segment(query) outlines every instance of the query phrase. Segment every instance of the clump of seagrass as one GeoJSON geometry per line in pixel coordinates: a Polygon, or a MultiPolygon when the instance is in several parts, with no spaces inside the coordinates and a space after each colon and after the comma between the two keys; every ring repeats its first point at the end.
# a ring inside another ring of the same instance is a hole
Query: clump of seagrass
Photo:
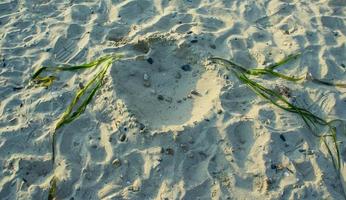
{"type": "Polygon", "coordinates": [[[56,78],[57,73],[63,71],[74,71],[78,70],[91,68],[95,69],[100,68],[98,73],[89,81],[87,82],[86,86],[82,88],[78,91],[70,104],[60,118],[57,123],[54,130],[52,138],[52,144],[53,162],[55,158],[55,139],[56,131],[64,125],[73,121],[83,113],[97,91],[102,85],[105,74],[113,62],[117,60],[122,56],[118,55],[107,55],[91,62],[73,66],[44,67],[39,68],[32,77],[32,80],[37,84],[41,86],[48,87],[51,85],[56,78]],[[44,77],[40,75],[45,72],[50,74],[44,77]]]}
{"type": "MultiPolygon", "coordinates": [[[[55,157],[56,137],[56,133],[59,128],[66,124],[70,123],[81,115],[85,110],[87,106],[91,101],[94,96],[98,90],[102,86],[105,75],[112,63],[121,58],[121,55],[107,55],[91,62],[73,66],[44,67],[39,68],[32,77],[33,82],[40,86],[49,87],[53,82],[56,78],[58,72],[67,71],[71,71],[71,72],[84,69],[90,69],[99,70],[93,78],[87,82],[87,84],[76,92],[75,96],[65,111],[57,122],[54,131],[52,135],[52,161],[55,166],[55,157]],[[49,73],[45,76],[42,76],[42,73],[49,73]]],[[[51,180],[48,199],[53,199],[56,197],[57,177],[53,176],[51,180]]]]}
{"type": "Polygon", "coordinates": [[[231,71],[239,80],[245,84],[257,94],[270,102],[274,105],[286,111],[294,113],[300,115],[303,120],[308,127],[315,136],[320,138],[325,145],[329,154],[331,157],[334,167],[339,171],[341,166],[341,161],[339,149],[337,140],[336,135],[336,128],[332,124],[338,120],[327,121],[305,109],[292,104],[284,97],[280,94],[274,90],[269,89],[258,83],[250,79],[249,76],[254,76],[267,75],[283,79],[294,82],[309,80],[313,82],[325,85],[331,86],[342,87],[346,87],[346,84],[332,83],[314,78],[310,75],[307,77],[303,76],[299,77],[293,77],[287,76],[273,70],[299,57],[301,55],[299,54],[289,56],[285,59],[266,68],[262,68],[248,69],[232,61],[221,58],[215,57],[210,58],[210,60],[225,66],[227,70],[231,71]],[[322,134],[316,132],[318,125],[328,127],[328,133],[322,134]],[[333,147],[331,147],[327,140],[330,138],[332,142],[333,147]]]}

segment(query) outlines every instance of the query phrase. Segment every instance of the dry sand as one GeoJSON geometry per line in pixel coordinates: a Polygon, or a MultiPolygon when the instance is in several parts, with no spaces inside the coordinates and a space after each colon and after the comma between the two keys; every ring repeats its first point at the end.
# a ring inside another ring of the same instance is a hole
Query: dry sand
{"type": "MultiPolygon", "coordinates": [[[[340,0],[117,0],[84,1],[77,0],[0,0],[0,199],[47,199],[50,181],[53,176],[58,177],[57,199],[192,199],[345,199],[342,177],[346,174],[345,168],[341,176],[335,170],[325,147],[307,128],[300,116],[280,110],[259,97],[223,68],[206,61],[209,56],[217,56],[233,60],[248,67],[262,67],[280,60],[293,53],[302,52],[301,58],[286,66],[284,73],[291,75],[304,75],[308,72],[321,79],[346,82],[346,1],[340,0]],[[71,64],[82,63],[110,53],[122,53],[126,58],[112,65],[104,85],[82,115],[76,120],[57,131],[57,152],[56,165],[52,166],[51,137],[56,121],[66,108],[81,83],[85,83],[93,74],[91,70],[76,73],[64,72],[50,88],[34,87],[29,78],[40,65],[53,66],[64,63],[71,64]]],[[[346,120],[346,89],[323,86],[308,82],[294,84],[278,79],[265,77],[256,80],[270,87],[287,86],[297,104],[324,118],[346,120]]],[[[345,135],[338,131],[342,159],[346,161],[345,135]]]]}

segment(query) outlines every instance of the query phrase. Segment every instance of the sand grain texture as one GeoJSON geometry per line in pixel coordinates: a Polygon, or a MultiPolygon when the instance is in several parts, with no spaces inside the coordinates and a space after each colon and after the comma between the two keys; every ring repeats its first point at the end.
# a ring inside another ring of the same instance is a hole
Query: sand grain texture
{"type": "MultiPolygon", "coordinates": [[[[346,83],[346,2],[341,0],[315,1],[299,0],[268,0],[264,1],[246,0],[104,0],[97,1],[65,0],[1,0],[0,5],[0,199],[47,199],[50,181],[53,176],[57,177],[57,199],[295,199],[345,199],[344,184],[346,173],[343,167],[340,176],[335,170],[325,147],[307,128],[299,116],[280,110],[259,97],[225,69],[208,61],[208,57],[215,56],[230,59],[249,68],[264,67],[297,52],[301,53],[300,58],[278,69],[286,75],[304,75],[308,72],[317,78],[346,83]],[[72,99],[76,91],[96,73],[91,70],[60,73],[54,84],[49,88],[35,87],[30,80],[32,73],[41,66],[55,66],[61,64],[80,64],[110,53],[121,53],[125,58],[114,63],[107,74],[103,86],[81,116],[57,131],[57,152],[55,166],[51,161],[51,136],[57,121],[72,99]]],[[[271,88],[285,86],[290,89],[292,102],[324,118],[346,120],[346,89],[323,86],[310,82],[298,84],[264,76],[255,80],[271,88]]],[[[340,124],[337,129],[342,160],[346,160],[345,132],[340,124]]]]}

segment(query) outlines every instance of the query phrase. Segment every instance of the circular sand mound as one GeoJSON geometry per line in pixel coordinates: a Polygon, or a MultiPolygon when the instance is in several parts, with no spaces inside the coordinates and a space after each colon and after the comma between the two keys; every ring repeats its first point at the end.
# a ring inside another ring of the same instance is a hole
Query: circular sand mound
{"type": "Polygon", "coordinates": [[[218,98],[221,87],[220,80],[217,76],[216,72],[206,70],[200,62],[195,60],[199,56],[194,56],[191,52],[189,45],[177,45],[175,41],[167,41],[163,39],[159,39],[153,41],[141,42],[135,47],[147,53],[135,60],[131,59],[119,62],[116,67],[113,67],[111,72],[117,97],[123,100],[131,112],[133,112],[139,121],[148,125],[153,129],[158,130],[172,130],[203,120],[208,113],[213,109],[218,98]]]}

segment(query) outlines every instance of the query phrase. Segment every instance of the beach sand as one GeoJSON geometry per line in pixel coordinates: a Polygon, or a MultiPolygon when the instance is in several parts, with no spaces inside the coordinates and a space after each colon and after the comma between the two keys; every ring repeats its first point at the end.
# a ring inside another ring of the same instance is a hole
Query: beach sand
{"type": "MultiPolygon", "coordinates": [[[[343,166],[339,173],[334,167],[326,146],[308,128],[299,115],[282,110],[257,95],[224,67],[211,62],[207,58],[214,57],[228,58],[248,68],[262,68],[299,52],[300,57],[278,69],[283,73],[292,76],[304,76],[308,73],[317,78],[346,84],[346,0],[265,0],[107,0],[93,1],[71,0],[1,0],[0,5],[0,199],[47,199],[53,176],[57,181],[56,199],[133,199],[137,200],[156,199],[160,200],[233,199],[345,199],[345,184],[346,171],[343,166]],[[31,80],[33,73],[41,66],[53,67],[62,64],[81,64],[114,53],[122,54],[124,58],[113,63],[106,75],[104,84],[79,118],[56,131],[56,159],[52,164],[52,136],[57,121],[72,100],[77,90],[90,80],[96,71],[90,69],[73,72],[61,72],[53,84],[47,88],[35,86],[31,80]]],[[[291,100],[296,104],[325,119],[335,119],[346,120],[346,88],[326,86],[307,81],[296,83],[263,75],[252,79],[270,88],[284,88],[289,91],[291,100]]],[[[337,126],[337,133],[342,165],[346,159],[345,132],[340,122],[337,126]]]]}

